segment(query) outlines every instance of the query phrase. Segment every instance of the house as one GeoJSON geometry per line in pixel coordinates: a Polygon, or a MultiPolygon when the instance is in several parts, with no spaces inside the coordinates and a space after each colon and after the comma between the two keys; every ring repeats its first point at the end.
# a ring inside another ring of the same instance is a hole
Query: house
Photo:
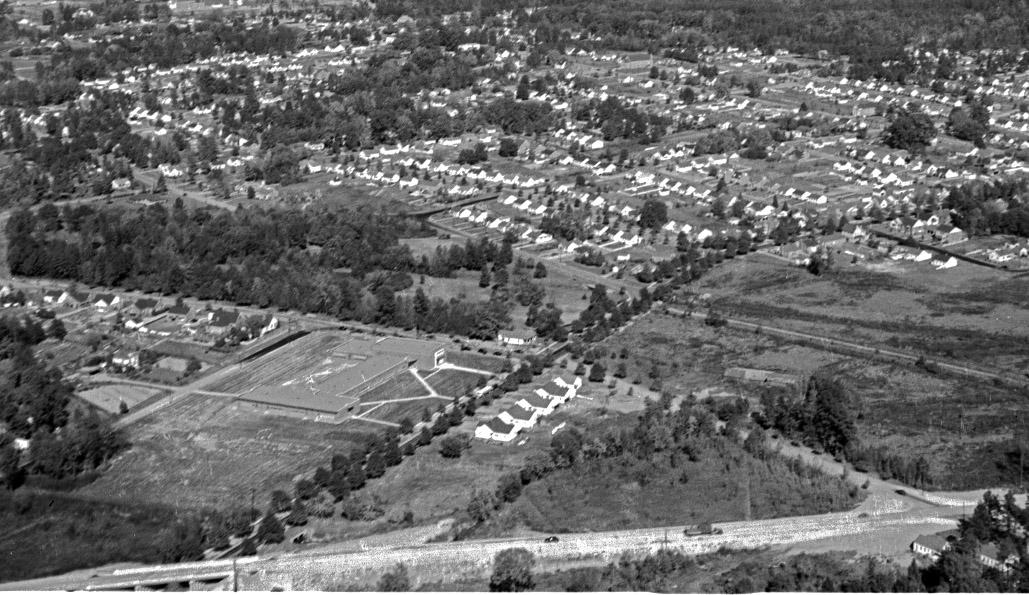
{"type": "Polygon", "coordinates": [[[266,334],[275,330],[279,327],[279,322],[277,318],[270,314],[258,317],[258,321],[260,325],[260,336],[264,336],[266,334]]]}
{"type": "Polygon", "coordinates": [[[554,383],[562,387],[568,388],[569,387],[573,388],[577,391],[582,385],[582,377],[576,376],[570,380],[560,376],[553,378],[554,383]]]}
{"type": "Polygon", "coordinates": [[[958,243],[965,241],[968,239],[966,234],[958,227],[950,225],[940,225],[936,231],[936,235],[940,242],[946,245],[958,243]]]}
{"type": "Polygon", "coordinates": [[[513,425],[519,429],[532,427],[536,422],[538,416],[536,412],[527,410],[520,407],[512,407],[501,412],[497,417],[504,422],[513,425]]]}
{"type": "Polygon", "coordinates": [[[176,320],[182,320],[188,317],[190,311],[190,307],[183,303],[179,302],[167,309],[165,314],[169,319],[176,320]]]}
{"type": "Polygon", "coordinates": [[[239,319],[239,312],[220,309],[208,313],[208,321],[210,326],[221,329],[226,329],[236,324],[239,319]]]}
{"type": "Polygon", "coordinates": [[[476,427],[474,434],[476,438],[501,442],[509,442],[514,438],[519,430],[515,425],[507,423],[497,418],[493,418],[487,422],[476,427]]]}
{"type": "Polygon", "coordinates": [[[558,401],[558,403],[563,403],[576,395],[578,387],[572,386],[565,386],[559,385],[556,381],[552,381],[537,390],[534,393],[540,396],[558,401]]]}
{"type": "Polygon", "coordinates": [[[125,349],[118,349],[112,356],[112,364],[123,367],[130,368],[137,368],[139,365],[139,353],[130,351],[125,349]]]}
{"type": "Polygon", "coordinates": [[[43,303],[48,304],[63,304],[67,297],[67,292],[60,290],[48,290],[43,293],[43,303]]]}
{"type": "Polygon", "coordinates": [[[153,314],[158,307],[159,303],[157,300],[146,298],[141,298],[134,301],[132,305],[132,310],[136,313],[144,316],[153,314]]]}
{"type": "MultiPolygon", "coordinates": [[[[958,539],[956,531],[945,531],[940,533],[920,536],[913,541],[910,547],[913,552],[927,557],[935,562],[943,552],[951,548],[958,539]]],[[[996,544],[987,542],[980,545],[978,554],[979,562],[985,566],[1005,572],[1009,572],[1018,561],[1018,556],[1013,554],[1002,560],[996,544]]]]}
{"type": "Polygon", "coordinates": [[[520,399],[516,403],[519,407],[536,413],[541,416],[546,416],[552,413],[559,403],[559,401],[538,393],[533,393],[520,399]]]}
{"type": "Polygon", "coordinates": [[[535,330],[527,329],[529,330],[502,330],[498,332],[497,340],[501,345],[516,346],[523,346],[535,343],[537,337],[535,330]]]}
{"type": "Polygon", "coordinates": [[[849,222],[843,225],[842,233],[852,241],[858,241],[869,236],[863,225],[853,222],[849,222]]]}
{"type": "Polygon", "coordinates": [[[102,311],[119,306],[122,302],[120,296],[108,293],[100,293],[95,296],[92,301],[93,305],[98,309],[102,311]]]}

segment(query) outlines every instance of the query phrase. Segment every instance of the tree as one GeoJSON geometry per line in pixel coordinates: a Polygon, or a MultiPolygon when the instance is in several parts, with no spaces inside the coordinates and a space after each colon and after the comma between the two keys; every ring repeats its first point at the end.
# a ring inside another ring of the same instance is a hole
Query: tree
{"type": "Polygon", "coordinates": [[[276,517],[273,510],[269,510],[264,517],[258,527],[256,538],[261,544],[280,543],[285,539],[284,527],[276,517]]]}
{"type": "Polygon", "coordinates": [[[386,467],[385,461],[383,455],[379,450],[376,450],[371,453],[365,466],[366,475],[370,478],[376,478],[380,477],[385,473],[386,467]]]}
{"type": "Polygon", "coordinates": [[[255,543],[253,539],[247,536],[243,541],[240,547],[239,555],[244,556],[252,556],[257,554],[257,548],[255,543]]]}
{"type": "Polygon", "coordinates": [[[20,454],[15,446],[14,441],[8,434],[0,435],[0,475],[8,489],[14,489],[20,486],[24,478],[24,474],[20,464],[20,454]]]}
{"type": "Polygon", "coordinates": [[[291,500],[287,493],[281,490],[274,490],[271,495],[271,502],[270,506],[272,511],[277,512],[283,512],[289,510],[292,504],[291,500]]]}
{"type": "Polygon", "coordinates": [[[547,269],[542,261],[538,261],[534,268],[534,272],[533,276],[538,279],[546,277],[548,273],[547,269]]]}
{"type": "Polygon", "coordinates": [[[496,494],[499,500],[505,502],[512,502],[520,496],[522,491],[522,481],[519,473],[509,473],[499,478],[496,494]]]}
{"type": "Polygon", "coordinates": [[[452,435],[443,439],[440,444],[440,453],[443,458],[460,458],[463,452],[468,445],[467,437],[460,435],[452,435]]]}
{"type": "Polygon", "coordinates": [[[605,378],[606,371],[603,365],[600,364],[600,362],[595,362],[591,368],[588,376],[588,380],[592,382],[603,382],[605,378]]]}
{"type": "Polygon", "coordinates": [[[480,288],[486,288],[490,286],[492,282],[490,270],[489,265],[484,263],[481,270],[479,282],[478,284],[480,288]]]}
{"type": "Polygon", "coordinates": [[[936,136],[936,129],[931,119],[924,113],[905,110],[899,110],[895,115],[890,125],[884,132],[883,140],[889,147],[916,153],[921,152],[932,143],[936,136]]]}
{"type": "Polygon", "coordinates": [[[58,318],[54,318],[49,325],[48,334],[51,337],[59,341],[63,341],[67,334],[67,331],[62,321],[58,318]]]}
{"type": "Polygon", "coordinates": [[[467,507],[467,511],[470,517],[477,522],[483,522],[489,518],[492,513],[497,507],[497,499],[493,492],[485,490],[477,490],[472,494],[467,507]]]}
{"type": "Polygon", "coordinates": [[[533,555],[527,550],[523,548],[511,548],[499,552],[494,559],[493,572],[490,579],[490,592],[510,592],[531,590],[535,585],[532,573],[535,561],[533,555]]]}
{"type": "Polygon", "coordinates": [[[302,526],[307,524],[308,520],[308,514],[303,502],[298,500],[294,504],[293,508],[283,521],[288,525],[293,526],[302,526]]]}
{"type": "Polygon", "coordinates": [[[500,141],[498,153],[501,157],[513,157],[517,156],[519,147],[517,141],[510,137],[502,137],[500,141]]]}
{"type": "Polygon", "coordinates": [[[658,229],[668,221],[667,206],[663,201],[651,198],[646,200],[640,211],[639,222],[640,227],[647,229],[658,229]]]}
{"type": "Polygon", "coordinates": [[[399,562],[392,570],[386,572],[380,579],[377,584],[377,591],[382,592],[405,592],[413,590],[408,574],[407,566],[399,562]]]}

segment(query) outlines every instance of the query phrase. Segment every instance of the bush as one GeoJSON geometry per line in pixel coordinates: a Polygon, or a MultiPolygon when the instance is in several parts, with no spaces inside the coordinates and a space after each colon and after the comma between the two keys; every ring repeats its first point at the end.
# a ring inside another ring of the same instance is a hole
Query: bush
{"type": "Polygon", "coordinates": [[[280,543],[285,539],[284,527],[276,517],[273,511],[269,510],[258,527],[256,538],[261,544],[280,543]]]}
{"type": "Polygon", "coordinates": [[[440,444],[440,454],[445,458],[460,458],[463,452],[469,445],[469,440],[467,435],[459,434],[457,435],[449,436],[443,439],[440,444]]]}

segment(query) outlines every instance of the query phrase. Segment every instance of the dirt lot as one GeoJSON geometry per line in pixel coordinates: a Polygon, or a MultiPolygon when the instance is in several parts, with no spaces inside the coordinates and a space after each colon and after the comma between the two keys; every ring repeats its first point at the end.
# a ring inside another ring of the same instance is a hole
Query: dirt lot
{"type": "Polygon", "coordinates": [[[263,507],[272,489],[290,489],[294,478],[326,463],[333,452],[348,452],[366,431],[379,430],[352,422],[339,426],[261,414],[243,404],[234,403],[226,398],[194,395],[134,428],[129,436],[134,446],[115,460],[99,480],[80,491],[86,494],[142,502],[161,502],[184,508],[208,506],[225,507],[248,504],[252,488],[256,491],[257,505],[263,507]]]}

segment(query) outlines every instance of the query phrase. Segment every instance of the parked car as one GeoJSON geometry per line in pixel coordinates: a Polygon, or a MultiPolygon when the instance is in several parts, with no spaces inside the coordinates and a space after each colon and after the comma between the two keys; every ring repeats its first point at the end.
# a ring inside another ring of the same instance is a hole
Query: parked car
{"type": "Polygon", "coordinates": [[[559,542],[559,538],[553,535],[546,538],[545,538],[544,542],[547,543],[554,543],[559,542]]]}

